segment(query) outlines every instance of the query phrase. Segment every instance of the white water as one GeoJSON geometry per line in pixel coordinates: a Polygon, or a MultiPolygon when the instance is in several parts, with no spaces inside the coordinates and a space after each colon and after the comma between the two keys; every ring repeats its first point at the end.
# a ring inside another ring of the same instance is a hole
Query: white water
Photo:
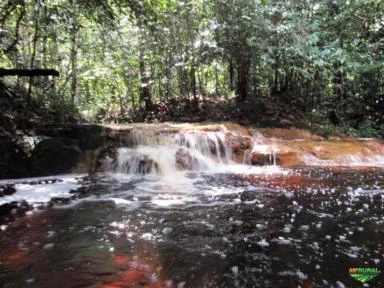
{"type": "MultiPolygon", "coordinates": [[[[227,142],[226,135],[236,132],[228,131],[224,125],[217,131],[202,131],[191,125],[183,127],[180,133],[156,133],[143,127],[130,131],[131,140],[126,143],[133,143],[132,147],[121,147],[117,149],[116,160],[108,159],[105,163],[104,169],[107,174],[121,183],[131,183],[133,187],[128,191],[118,194],[104,195],[100,200],[107,200],[112,201],[117,205],[129,207],[137,205],[148,205],[156,207],[174,207],[201,204],[201,198],[211,198],[226,194],[236,194],[248,189],[253,190],[258,189],[251,185],[241,187],[229,186],[220,186],[217,182],[213,185],[206,182],[206,177],[223,174],[261,174],[265,175],[280,174],[287,174],[288,170],[275,165],[265,166],[254,166],[236,163],[233,159],[233,153],[227,142]]],[[[241,200],[235,197],[234,202],[241,200]]]]}
{"type": "Polygon", "coordinates": [[[133,174],[149,174],[160,175],[164,177],[172,175],[181,170],[197,171],[207,173],[257,173],[276,173],[283,171],[277,166],[274,153],[276,149],[274,145],[258,144],[258,141],[265,141],[258,136],[254,138],[254,147],[252,151],[261,147],[266,150],[270,154],[272,166],[258,167],[249,166],[246,161],[242,164],[236,163],[233,159],[233,153],[226,138],[229,135],[236,135],[236,132],[230,131],[223,125],[217,126],[219,131],[207,131],[198,129],[191,125],[174,125],[175,129],[184,128],[177,133],[169,133],[165,130],[163,133],[159,133],[145,127],[136,128],[131,130],[128,143],[133,143],[132,147],[121,147],[117,149],[117,156],[115,160],[111,159],[105,160],[104,170],[107,172],[133,174]]]}
{"type": "Polygon", "coordinates": [[[0,181],[0,184],[13,184],[16,191],[14,194],[2,197],[0,197],[0,205],[7,203],[25,201],[29,203],[44,203],[48,202],[53,198],[67,198],[71,197],[70,191],[78,189],[82,186],[79,183],[79,177],[83,175],[60,175],[60,176],[33,178],[18,179],[14,180],[4,180],[0,181]],[[59,182],[52,183],[52,182],[58,180],[59,182]],[[41,184],[32,184],[38,182],[41,184]]]}
{"type": "MultiPolygon", "coordinates": [[[[88,200],[112,201],[118,206],[134,206],[138,204],[147,204],[158,207],[163,207],[199,204],[202,197],[212,197],[225,194],[236,194],[245,190],[254,190],[258,187],[220,186],[217,180],[213,185],[206,182],[207,177],[215,177],[222,174],[260,174],[265,175],[288,174],[291,170],[277,166],[276,155],[284,150],[284,141],[266,137],[254,130],[250,149],[246,151],[241,165],[235,162],[232,149],[229,145],[228,136],[239,136],[236,131],[230,130],[224,125],[206,126],[184,125],[167,126],[164,130],[154,130],[144,125],[136,127],[130,130],[117,152],[116,159],[104,159],[104,170],[110,178],[120,183],[132,183],[132,188],[118,193],[114,192],[99,196],[88,196],[88,200]],[[254,152],[267,155],[270,165],[264,166],[249,166],[251,156],[254,152]]],[[[81,186],[75,175],[53,177],[62,181],[57,183],[33,184],[24,183],[35,181],[31,178],[14,181],[0,181],[0,184],[15,184],[16,193],[0,198],[0,205],[14,201],[41,202],[47,202],[54,197],[71,197],[70,190],[75,190],[81,186]]],[[[384,166],[384,155],[376,155],[369,159],[364,159],[359,155],[349,156],[345,159],[336,161],[328,160],[321,160],[308,153],[303,153],[302,158],[307,166],[359,165],[384,166]]],[[[44,177],[38,180],[51,178],[44,177]]],[[[233,201],[240,200],[235,197],[233,201]]]]}

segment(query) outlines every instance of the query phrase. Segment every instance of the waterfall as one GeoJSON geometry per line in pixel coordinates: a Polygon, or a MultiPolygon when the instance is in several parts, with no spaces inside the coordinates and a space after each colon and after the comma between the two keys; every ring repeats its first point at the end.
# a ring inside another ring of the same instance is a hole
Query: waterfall
{"type": "Polygon", "coordinates": [[[249,158],[248,162],[250,163],[252,154],[259,154],[266,155],[264,162],[266,162],[263,164],[268,165],[277,166],[277,161],[276,154],[279,150],[279,148],[274,138],[267,138],[265,137],[260,133],[256,131],[253,131],[252,144],[252,148],[248,157],[249,158]]]}
{"type": "Polygon", "coordinates": [[[367,165],[382,166],[383,160],[382,152],[384,146],[376,141],[358,139],[354,141],[326,140],[310,136],[298,130],[249,129],[231,124],[160,124],[156,125],[144,124],[140,124],[127,127],[120,131],[119,146],[115,150],[115,156],[103,160],[104,164],[104,171],[125,174],[152,174],[165,176],[180,171],[199,171],[222,172],[235,171],[235,173],[243,173],[263,167],[263,172],[275,170],[282,166],[288,167],[295,166],[304,166],[367,165]]]}
{"type": "Polygon", "coordinates": [[[130,130],[129,135],[124,135],[123,146],[117,149],[116,159],[109,159],[105,165],[105,170],[118,173],[137,174],[154,174],[167,175],[182,170],[207,171],[217,170],[220,166],[233,163],[231,149],[226,142],[226,127],[223,125],[214,131],[203,131],[194,127],[179,127],[172,129],[155,130],[151,129],[147,126],[139,127],[130,130]]]}

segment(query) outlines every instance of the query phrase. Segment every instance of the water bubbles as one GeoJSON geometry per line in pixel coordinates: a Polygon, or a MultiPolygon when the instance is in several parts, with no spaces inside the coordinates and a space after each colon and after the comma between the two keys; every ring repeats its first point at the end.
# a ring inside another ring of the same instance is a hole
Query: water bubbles
{"type": "Polygon", "coordinates": [[[308,231],[309,229],[309,225],[303,225],[299,227],[299,230],[302,231],[308,231]]]}
{"type": "Polygon", "coordinates": [[[256,229],[260,230],[264,230],[266,227],[266,225],[258,223],[258,224],[255,225],[256,229]]]}
{"type": "Polygon", "coordinates": [[[271,240],[271,242],[275,242],[280,245],[288,245],[292,244],[292,240],[291,239],[287,239],[281,236],[280,236],[276,239],[271,240]]]}
{"type": "Polygon", "coordinates": [[[141,238],[145,240],[149,240],[147,241],[154,239],[154,235],[153,235],[150,233],[145,233],[141,235],[141,238]]]}
{"type": "Polygon", "coordinates": [[[24,281],[28,284],[32,284],[36,281],[35,280],[34,278],[30,278],[24,281]]]}
{"type": "Polygon", "coordinates": [[[309,277],[308,276],[299,270],[296,272],[296,276],[297,275],[299,279],[304,280],[305,280],[309,277]]]}
{"type": "Polygon", "coordinates": [[[336,282],[337,288],[346,288],[346,286],[344,285],[345,284],[340,281],[338,281],[336,282]]]}
{"type": "Polygon", "coordinates": [[[270,246],[270,244],[265,240],[267,239],[262,239],[261,241],[257,242],[257,246],[258,245],[263,248],[266,248],[270,246]]]}
{"type": "Polygon", "coordinates": [[[290,224],[285,224],[284,228],[283,229],[284,232],[286,233],[290,233],[292,228],[292,225],[290,224]]]}
{"type": "Polygon", "coordinates": [[[162,234],[167,235],[171,234],[173,230],[173,228],[168,227],[164,227],[162,230],[162,234]]]}
{"type": "Polygon", "coordinates": [[[45,250],[50,250],[54,248],[55,244],[53,243],[48,243],[44,245],[42,249],[45,250]]]}
{"type": "Polygon", "coordinates": [[[239,220],[232,220],[231,222],[236,226],[242,226],[243,225],[243,221],[239,220]]]}
{"type": "Polygon", "coordinates": [[[339,238],[340,241],[345,241],[346,240],[346,236],[344,235],[340,235],[339,238]]]}
{"type": "Polygon", "coordinates": [[[238,266],[235,266],[231,267],[231,270],[234,275],[237,276],[239,272],[239,270],[238,266]]]}

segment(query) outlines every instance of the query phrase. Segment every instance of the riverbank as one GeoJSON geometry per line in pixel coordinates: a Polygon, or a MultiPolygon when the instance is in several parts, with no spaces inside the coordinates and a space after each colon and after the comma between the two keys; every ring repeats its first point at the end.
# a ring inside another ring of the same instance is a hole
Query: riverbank
{"type": "MultiPolygon", "coordinates": [[[[0,175],[1,179],[41,176],[68,173],[94,173],[103,169],[104,158],[109,157],[117,161],[118,149],[124,146],[132,147],[167,138],[170,145],[176,144],[177,139],[188,137],[200,145],[208,145],[205,149],[211,149],[213,158],[221,157],[220,153],[226,149],[226,162],[243,163],[259,166],[266,165],[294,166],[355,165],[374,165],[381,162],[380,156],[384,153],[383,140],[354,138],[338,130],[314,123],[303,115],[298,116],[294,109],[286,109],[284,116],[276,103],[267,107],[262,105],[252,112],[245,105],[237,110],[229,109],[231,105],[223,106],[213,101],[204,103],[192,116],[190,107],[179,107],[182,103],[171,103],[162,110],[160,106],[154,109],[151,118],[129,119],[153,122],[168,120],[189,121],[184,123],[120,124],[107,125],[99,124],[78,124],[83,121],[74,110],[66,113],[64,107],[47,107],[34,100],[29,107],[24,100],[23,95],[0,83],[0,101],[2,113],[0,117],[0,175]],[[210,118],[218,120],[214,121],[195,122],[210,118]],[[177,106],[171,114],[172,104],[177,106]],[[158,115],[163,110],[163,119],[158,115]],[[207,109],[213,111],[209,115],[207,109]],[[305,127],[299,129],[292,126],[305,127]],[[242,113],[245,108],[248,112],[242,113]]],[[[196,162],[192,155],[178,147],[172,156],[178,169],[193,169],[190,163],[196,162]]],[[[159,167],[151,155],[140,155],[144,159],[142,166],[152,162],[159,167]]],[[[184,146],[192,145],[186,142],[184,146]]]]}
{"type": "Polygon", "coordinates": [[[376,166],[384,165],[384,142],[378,139],[370,138],[336,137],[326,138],[303,129],[261,128],[230,123],[174,123],[146,124],[137,124],[112,125],[90,124],[48,125],[39,127],[32,136],[21,135],[16,138],[18,142],[12,142],[11,138],[3,138],[0,143],[3,150],[3,159],[0,171],[0,178],[9,178],[43,176],[67,173],[87,173],[92,174],[102,171],[108,165],[118,165],[119,157],[124,149],[135,149],[143,147],[142,151],[135,151],[135,155],[128,154],[127,165],[141,173],[155,172],[148,167],[157,167],[158,171],[171,169],[180,170],[195,170],[202,165],[208,165],[202,158],[201,153],[207,153],[209,161],[258,166],[273,165],[288,167],[323,166],[376,166]],[[159,156],[167,152],[169,156],[165,161],[159,156]],[[23,149],[13,151],[14,144],[23,149]]]}

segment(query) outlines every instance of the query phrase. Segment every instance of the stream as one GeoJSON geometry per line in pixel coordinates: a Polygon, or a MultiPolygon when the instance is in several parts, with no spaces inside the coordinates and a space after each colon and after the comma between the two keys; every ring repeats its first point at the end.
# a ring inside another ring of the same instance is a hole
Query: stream
{"type": "Polygon", "coordinates": [[[16,192],[0,197],[0,286],[5,288],[18,287],[100,287],[108,288],[127,287],[173,287],[177,288],[200,287],[384,287],[384,273],[364,285],[349,275],[349,269],[355,267],[375,267],[384,272],[384,162],[377,160],[369,165],[323,165],[282,167],[271,161],[271,165],[253,166],[232,161],[232,155],[220,133],[205,133],[203,138],[199,135],[169,136],[153,139],[145,135],[135,138],[134,145],[118,147],[116,159],[105,157],[101,171],[90,176],[85,174],[71,174],[34,178],[0,180],[0,186],[12,185],[16,192]],[[174,160],[177,152],[182,160],[174,160]]]}

